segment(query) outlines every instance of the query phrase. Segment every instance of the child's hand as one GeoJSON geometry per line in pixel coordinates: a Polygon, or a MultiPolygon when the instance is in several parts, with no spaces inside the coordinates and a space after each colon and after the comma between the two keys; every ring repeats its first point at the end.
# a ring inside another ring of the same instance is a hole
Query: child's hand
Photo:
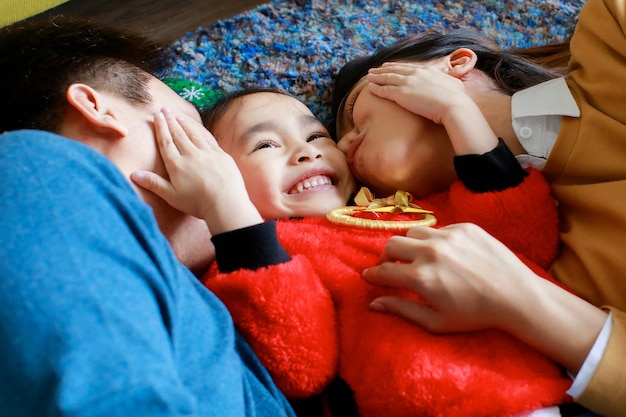
{"type": "Polygon", "coordinates": [[[466,95],[462,81],[445,73],[440,69],[433,66],[416,63],[386,63],[380,67],[370,69],[367,78],[370,83],[368,87],[373,94],[392,101],[411,112],[426,118],[438,124],[443,124],[446,115],[452,107],[464,104],[462,100],[466,95]]]}
{"type": "Polygon", "coordinates": [[[394,102],[408,111],[444,126],[457,155],[472,154],[480,154],[490,151],[496,147],[498,143],[497,137],[491,128],[478,106],[466,92],[464,84],[460,79],[443,71],[434,65],[426,65],[418,63],[385,63],[381,67],[370,69],[367,77],[369,82],[368,88],[374,95],[394,102]]]}
{"type": "Polygon", "coordinates": [[[221,149],[212,135],[200,123],[181,117],[175,117],[165,108],[162,112],[156,114],[154,120],[157,143],[169,180],[153,172],[145,171],[134,172],[131,177],[134,182],[162,198],[176,209],[205,220],[213,234],[219,233],[261,223],[263,220],[249,198],[242,176],[232,157],[221,149]],[[233,216],[233,211],[236,207],[237,216],[233,216]]]}

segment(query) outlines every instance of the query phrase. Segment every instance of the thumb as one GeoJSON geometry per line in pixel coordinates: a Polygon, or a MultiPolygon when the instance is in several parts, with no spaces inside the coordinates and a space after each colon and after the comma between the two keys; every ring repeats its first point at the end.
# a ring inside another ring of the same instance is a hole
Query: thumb
{"type": "Polygon", "coordinates": [[[147,190],[155,194],[169,203],[169,197],[173,187],[166,179],[155,173],[143,170],[139,170],[131,173],[130,177],[134,183],[147,190]]]}

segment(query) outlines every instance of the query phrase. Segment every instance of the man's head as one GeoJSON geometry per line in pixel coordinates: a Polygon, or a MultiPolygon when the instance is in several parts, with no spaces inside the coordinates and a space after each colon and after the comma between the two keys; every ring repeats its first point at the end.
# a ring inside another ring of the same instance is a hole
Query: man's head
{"type": "MultiPolygon", "coordinates": [[[[109,158],[127,178],[136,170],[148,170],[167,175],[155,143],[154,114],[167,105],[174,113],[200,121],[199,113],[192,104],[184,100],[157,78],[168,62],[168,53],[159,45],[139,36],[78,19],[57,18],[51,21],[18,23],[0,30],[0,67],[5,80],[0,86],[0,98],[3,102],[0,114],[0,131],[23,129],[37,129],[50,131],[85,144],[109,158]]],[[[159,225],[181,260],[193,269],[205,267],[211,255],[210,235],[204,222],[175,210],[158,197],[135,187],[143,199],[152,206],[159,225]]]]}
{"type": "Polygon", "coordinates": [[[132,102],[144,103],[150,100],[147,88],[150,74],[158,74],[167,63],[167,51],[157,44],[139,36],[122,32],[80,19],[58,17],[51,21],[37,22],[20,22],[0,30],[0,65],[4,79],[0,91],[3,111],[0,117],[0,131],[28,128],[57,131],[67,107],[66,92],[71,83],[85,83],[95,88],[115,92],[132,102]]]}

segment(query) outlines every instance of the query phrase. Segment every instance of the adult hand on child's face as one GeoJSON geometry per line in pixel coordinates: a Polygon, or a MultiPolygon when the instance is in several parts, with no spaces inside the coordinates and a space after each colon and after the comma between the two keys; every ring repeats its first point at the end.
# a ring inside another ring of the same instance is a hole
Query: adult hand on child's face
{"type": "Polygon", "coordinates": [[[471,224],[456,224],[439,229],[415,227],[404,236],[391,237],[384,250],[380,264],[364,271],[363,278],[372,284],[412,290],[426,301],[422,302],[395,296],[384,296],[372,301],[371,308],[400,316],[435,333],[478,330],[489,328],[504,328],[509,320],[515,315],[516,301],[521,297],[523,286],[539,278],[502,244],[478,226],[471,224]]]}
{"type": "Polygon", "coordinates": [[[205,220],[213,234],[248,226],[263,221],[249,199],[244,181],[238,168],[232,157],[221,149],[212,134],[196,121],[181,117],[175,117],[167,108],[155,115],[154,121],[157,142],[169,179],[148,171],[138,171],[130,175],[134,182],[162,198],[169,204],[179,210],[205,220]],[[237,208],[238,216],[232,216],[232,209],[237,208]]]}

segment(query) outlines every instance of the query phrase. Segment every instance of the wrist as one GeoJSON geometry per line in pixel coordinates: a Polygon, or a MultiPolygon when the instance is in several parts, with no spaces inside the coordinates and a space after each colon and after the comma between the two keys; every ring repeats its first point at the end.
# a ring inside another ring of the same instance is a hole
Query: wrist
{"type": "Polygon", "coordinates": [[[458,155],[454,157],[454,164],[459,180],[470,190],[479,193],[493,191],[500,191],[517,186],[521,183],[528,174],[521,166],[515,157],[510,151],[502,139],[499,139],[499,143],[497,147],[485,153],[478,155],[474,154],[458,155]]]}
{"type": "Polygon", "coordinates": [[[493,149],[498,145],[498,139],[478,106],[469,96],[465,96],[454,104],[449,107],[441,121],[447,132],[456,155],[477,154],[482,154],[488,152],[493,149]]]}
{"type": "Polygon", "coordinates": [[[241,199],[237,199],[231,202],[229,199],[221,199],[206,212],[203,218],[209,228],[210,232],[214,235],[235,230],[240,229],[265,222],[262,217],[249,198],[241,199]],[[236,215],[232,214],[236,211],[236,215]]]}
{"type": "Polygon", "coordinates": [[[545,354],[571,371],[578,372],[598,335],[608,314],[554,283],[535,275],[515,296],[515,300],[511,303],[507,322],[500,324],[502,329],[539,351],[545,354]]]}
{"type": "Polygon", "coordinates": [[[213,235],[211,239],[216,249],[216,259],[219,270],[224,273],[232,272],[241,269],[255,270],[259,268],[278,264],[289,261],[291,258],[279,242],[276,231],[276,221],[270,221],[220,234],[213,235]]]}

